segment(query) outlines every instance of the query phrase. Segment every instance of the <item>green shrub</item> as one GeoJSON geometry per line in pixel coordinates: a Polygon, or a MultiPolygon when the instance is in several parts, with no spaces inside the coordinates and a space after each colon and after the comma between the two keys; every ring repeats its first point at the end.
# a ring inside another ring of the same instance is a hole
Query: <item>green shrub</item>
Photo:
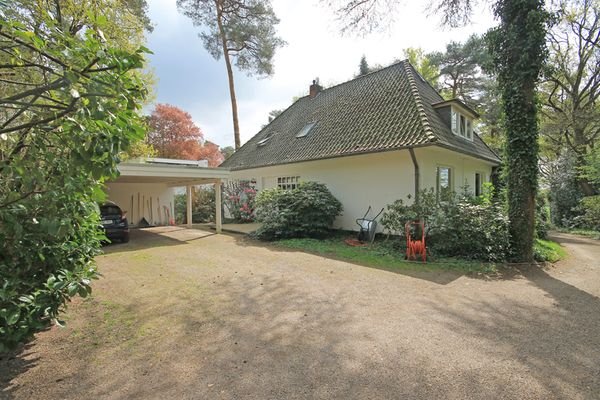
{"type": "Polygon", "coordinates": [[[571,227],[576,219],[580,214],[577,207],[582,197],[581,191],[577,181],[576,156],[570,152],[563,155],[553,164],[548,177],[548,182],[550,186],[548,194],[551,222],[554,226],[563,227],[571,227]]]}
{"type": "Polygon", "coordinates": [[[331,193],[324,184],[313,182],[304,182],[299,184],[297,188],[291,190],[269,189],[261,191],[256,198],[256,219],[263,224],[254,235],[260,239],[269,240],[284,238],[321,237],[327,234],[335,219],[342,211],[342,205],[331,193]]]}
{"type": "Polygon", "coordinates": [[[576,226],[580,228],[588,229],[596,231],[600,231],[600,194],[595,196],[590,196],[582,198],[578,207],[582,215],[576,219],[576,226]]]}
{"type": "MultiPolygon", "coordinates": [[[[215,203],[215,191],[213,185],[202,185],[195,187],[192,205],[192,223],[198,223],[215,222],[215,217],[216,206],[215,203]]],[[[181,224],[185,223],[187,220],[187,194],[175,194],[175,215],[176,223],[181,224]]]]}
{"type": "Polygon", "coordinates": [[[419,201],[408,205],[400,199],[388,206],[381,220],[382,225],[388,232],[405,238],[405,224],[410,221],[422,220],[425,224],[427,246],[435,255],[492,261],[500,261],[505,259],[509,250],[508,233],[508,221],[505,210],[499,204],[492,202],[493,194],[493,189],[488,188],[485,194],[477,198],[464,197],[458,200],[453,200],[438,202],[432,190],[424,190],[419,193],[419,201]]]}
{"type": "Polygon", "coordinates": [[[102,237],[97,202],[103,199],[101,184],[105,179],[117,176],[118,154],[145,134],[139,113],[145,92],[143,83],[133,70],[143,67],[143,49],[133,53],[111,46],[96,29],[83,29],[78,35],[70,35],[56,19],[48,17],[34,27],[4,20],[0,17],[0,25],[5,38],[0,63],[11,68],[6,70],[11,78],[2,84],[0,103],[16,105],[2,110],[0,135],[0,352],[13,348],[59,319],[62,311],[71,298],[77,295],[86,296],[91,292],[90,281],[98,276],[93,257],[98,254],[102,237]],[[7,101],[12,97],[21,101],[7,101]]]}
{"type": "Polygon", "coordinates": [[[449,203],[442,205],[442,212],[443,216],[438,219],[442,222],[429,232],[431,239],[431,247],[434,252],[444,256],[491,261],[502,261],[506,259],[509,249],[508,218],[503,208],[496,204],[482,205],[463,200],[456,203],[449,203]]]}
{"type": "Polygon", "coordinates": [[[536,237],[540,239],[546,239],[549,228],[549,210],[546,193],[538,193],[538,195],[536,198],[536,219],[535,223],[536,233],[536,237]]]}
{"type": "Polygon", "coordinates": [[[553,263],[560,260],[566,256],[566,252],[558,243],[546,240],[536,239],[534,243],[534,259],[539,262],[549,262],[553,263]]]}
{"type": "MultiPolygon", "coordinates": [[[[390,233],[404,238],[405,234],[405,224],[410,221],[425,221],[427,232],[438,223],[441,209],[441,203],[437,200],[436,195],[433,189],[419,191],[419,201],[408,204],[401,199],[397,200],[393,203],[387,206],[385,211],[382,216],[380,221],[382,226],[390,233]]],[[[407,200],[411,200],[410,194],[407,200]]]]}

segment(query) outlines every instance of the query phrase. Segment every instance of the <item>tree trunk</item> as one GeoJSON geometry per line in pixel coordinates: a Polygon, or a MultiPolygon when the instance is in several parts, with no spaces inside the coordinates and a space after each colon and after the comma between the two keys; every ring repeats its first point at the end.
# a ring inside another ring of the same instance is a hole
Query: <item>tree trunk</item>
{"type": "Polygon", "coordinates": [[[238,150],[241,145],[239,124],[237,102],[235,90],[234,79],[230,56],[230,54],[227,45],[227,38],[226,38],[222,20],[222,12],[221,3],[219,0],[215,0],[215,3],[217,11],[217,23],[222,43],[223,53],[227,69],[229,87],[233,121],[235,149],[238,150]]]}
{"type": "Polygon", "coordinates": [[[535,210],[538,176],[538,159],[539,147],[538,140],[537,107],[535,99],[535,88],[544,59],[544,49],[546,32],[545,21],[547,17],[542,0],[504,0],[499,2],[496,12],[502,22],[495,35],[496,60],[506,120],[505,124],[507,137],[506,144],[507,188],[509,225],[512,252],[511,259],[518,262],[533,262],[533,247],[535,235],[535,210]]]}
{"type": "MultiPolygon", "coordinates": [[[[584,196],[592,196],[597,194],[593,184],[592,184],[584,177],[577,177],[577,183],[584,196]]],[[[587,165],[587,163],[584,154],[577,154],[576,162],[576,166],[579,168],[587,165]]]]}
{"type": "Polygon", "coordinates": [[[506,107],[507,145],[507,181],[508,211],[510,224],[509,228],[514,261],[525,262],[533,261],[533,242],[535,235],[535,199],[537,191],[537,161],[538,149],[536,120],[530,116],[535,115],[534,85],[524,84],[516,90],[507,90],[505,96],[513,100],[511,105],[506,107]]]}
{"type": "MultiPolygon", "coordinates": [[[[576,158],[576,166],[578,169],[586,165],[587,165],[586,156],[586,143],[584,130],[581,127],[577,126],[578,122],[576,119],[574,122],[575,127],[573,131],[573,143],[575,148],[576,158]]],[[[587,179],[582,177],[577,177],[577,183],[584,196],[591,196],[596,194],[595,188],[587,179]]],[[[574,112],[574,116],[575,115],[579,114],[574,112]]]]}

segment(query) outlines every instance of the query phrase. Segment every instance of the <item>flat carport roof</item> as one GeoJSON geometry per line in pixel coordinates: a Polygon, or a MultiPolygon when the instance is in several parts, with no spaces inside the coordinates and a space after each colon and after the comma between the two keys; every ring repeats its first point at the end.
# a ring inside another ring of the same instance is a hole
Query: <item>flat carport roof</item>
{"type": "Polygon", "coordinates": [[[118,169],[120,173],[119,177],[111,181],[117,183],[150,183],[165,184],[172,187],[180,187],[185,186],[187,195],[187,225],[191,227],[192,223],[192,186],[204,184],[214,184],[215,188],[215,201],[216,205],[215,222],[217,233],[220,233],[222,228],[221,199],[221,183],[224,179],[228,179],[230,175],[230,170],[223,168],[218,168],[204,167],[196,165],[170,163],[172,164],[158,163],[129,163],[125,162],[118,165],[118,169]]]}

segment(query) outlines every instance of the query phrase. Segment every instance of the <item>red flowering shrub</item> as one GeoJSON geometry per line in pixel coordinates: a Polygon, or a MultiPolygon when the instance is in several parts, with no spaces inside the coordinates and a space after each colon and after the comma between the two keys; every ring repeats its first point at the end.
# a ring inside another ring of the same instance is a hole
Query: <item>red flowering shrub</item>
{"type": "Polygon", "coordinates": [[[251,185],[251,182],[247,181],[239,181],[235,182],[230,182],[223,187],[223,202],[229,213],[234,220],[238,222],[247,223],[254,221],[254,205],[257,192],[251,185]]]}

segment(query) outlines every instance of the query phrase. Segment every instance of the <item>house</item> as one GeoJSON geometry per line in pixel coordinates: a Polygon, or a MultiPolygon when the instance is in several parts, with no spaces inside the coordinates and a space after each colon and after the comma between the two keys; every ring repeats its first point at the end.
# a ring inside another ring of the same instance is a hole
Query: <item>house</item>
{"type": "Polygon", "coordinates": [[[398,199],[404,199],[425,188],[434,188],[441,197],[466,186],[477,195],[481,192],[483,183],[489,181],[494,167],[499,165],[500,159],[482,140],[474,130],[477,113],[459,100],[444,100],[437,91],[426,82],[408,61],[402,61],[382,69],[323,90],[316,81],[310,86],[309,95],[299,99],[246,143],[220,166],[231,169],[231,179],[252,181],[258,190],[275,187],[294,188],[300,181],[316,181],[324,183],[343,204],[344,212],[335,222],[337,228],[356,229],[355,219],[361,217],[370,205],[377,211],[398,199]]]}

